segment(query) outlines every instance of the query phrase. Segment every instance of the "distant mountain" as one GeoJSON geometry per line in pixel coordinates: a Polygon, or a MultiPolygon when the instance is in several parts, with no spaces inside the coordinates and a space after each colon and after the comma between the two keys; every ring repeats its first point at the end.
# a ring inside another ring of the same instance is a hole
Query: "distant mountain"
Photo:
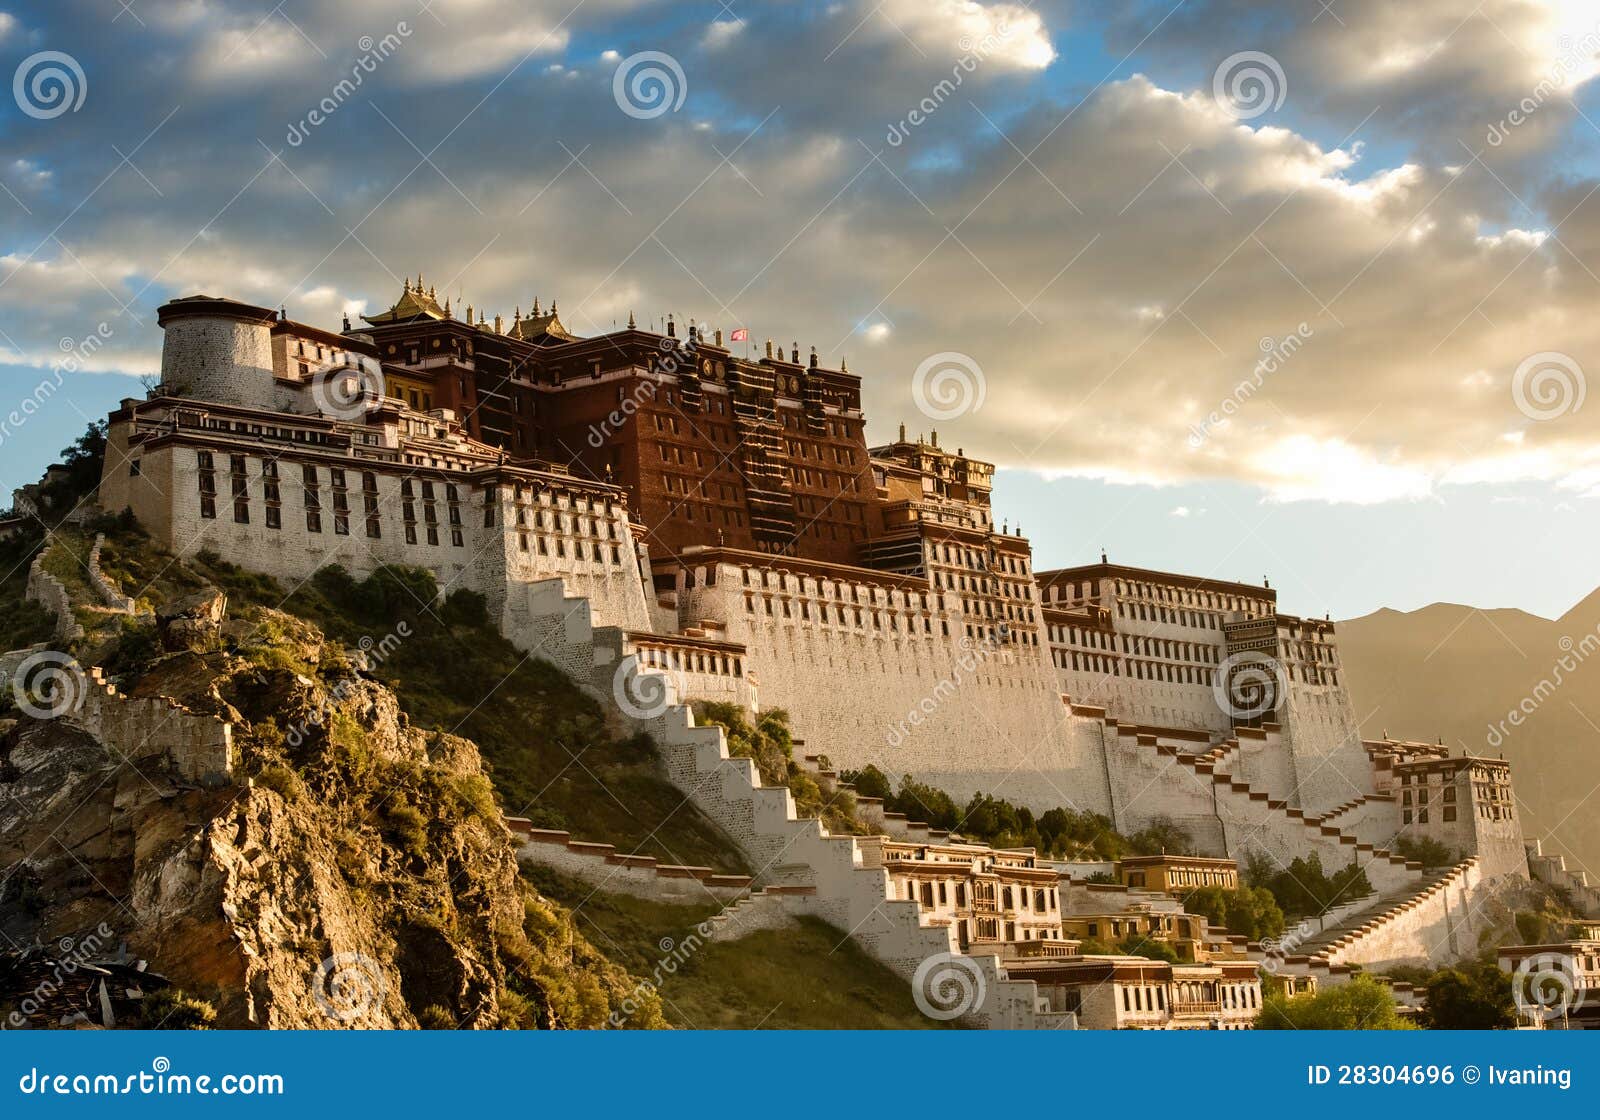
{"type": "Polygon", "coordinates": [[[1372,739],[1384,732],[1403,738],[1444,741],[1455,752],[1504,757],[1512,763],[1525,837],[1542,839],[1547,852],[1566,855],[1569,867],[1588,869],[1591,882],[1600,880],[1600,588],[1554,622],[1516,609],[1484,610],[1441,602],[1410,612],[1385,610],[1339,623],[1340,644],[1348,681],[1363,732],[1372,739]]]}

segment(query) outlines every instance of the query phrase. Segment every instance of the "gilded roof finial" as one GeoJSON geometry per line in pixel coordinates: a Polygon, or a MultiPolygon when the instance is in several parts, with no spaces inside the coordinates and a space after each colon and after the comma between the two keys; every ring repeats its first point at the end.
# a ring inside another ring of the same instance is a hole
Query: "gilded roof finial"
{"type": "Polygon", "coordinates": [[[841,357],[840,372],[848,372],[847,358],[841,357]]]}
{"type": "Polygon", "coordinates": [[[553,299],[549,310],[549,314],[553,316],[556,314],[557,309],[556,305],[556,301],[553,299]]]}
{"type": "Polygon", "coordinates": [[[765,343],[765,355],[768,360],[772,360],[773,356],[774,343],[772,339],[768,338],[765,343]]]}
{"type": "Polygon", "coordinates": [[[409,293],[410,289],[410,283],[409,276],[403,277],[403,293],[409,293]]]}
{"type": "Polygon", "coordinates": [[[533,302],[531,314],[532,316],[537,317],[541,314],[539,300],[537,296],[536,296],[533,302]]]}
{"type": "Polygon", "coordinates": [[[428,296],[430,300],[436,300],[436,295],[435,288],[430,285],[428,292],[428,296]]]}
{"type": "Polygon", "coordinates": [[[899,442],[904,443],[907,437],[907,432],[905,424],[902,422],[899,426],[899,442]]]}
{"type": "Polygon", "coordinates": [[[467,306],[466,317],[466,322],[470,325],[474,325],[474,309],[470,302],[467,306]]]}
{"type": "Polygon", "coordinates": [[[503,325],[503,320],[501,315],[497,313],[494,320],[494,330],[496,334],[504,334],[503,325]]]}
{"type": "Polygon", "coordinates": [[[636,323],[634,313],[630,308],[630,312],[628,322],[628,328],[631,330],[636,328],[636,323]]]}
{"type": "Polygon", "coordinates": [[[515,324],[520,323],[521,320],[520,305],[515,308],[513,323],[515,324]]]}
{"type": "Polygon", "coordinates": [[[448,319],[451,315],[451,304],[450,299],[448,295],[445,301],[443,311],[448,319]]]}

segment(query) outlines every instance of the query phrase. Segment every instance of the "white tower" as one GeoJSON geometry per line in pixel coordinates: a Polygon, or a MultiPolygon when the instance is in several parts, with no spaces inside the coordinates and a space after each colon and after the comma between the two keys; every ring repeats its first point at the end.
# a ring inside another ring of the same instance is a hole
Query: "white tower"
{"type": "Polygon", "coordinates": [[[172,300],[157,310],[158,322],[165,332],[160,390],[162,394],[271,410],[274,406],[274,371],[270,331],[278,316],[270,310],[222,298],[198,295],[172,300]]]}

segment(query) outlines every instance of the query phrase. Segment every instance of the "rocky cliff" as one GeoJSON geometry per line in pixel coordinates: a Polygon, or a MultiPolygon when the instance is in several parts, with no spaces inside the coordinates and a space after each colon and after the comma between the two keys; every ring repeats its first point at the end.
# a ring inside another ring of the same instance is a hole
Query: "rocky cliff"
{"type": "MultiPolygon", "coordinates": [[[[217,1027],[597,1027],[634,991],[634,982],[577,934],[567,913],[519,881],[514,848],[472,742],[411,726],[391,692],[364,673],[362,654],[331,643],[310,623],[260,606],[225,614],[221,596],[209,590],[159,618],[127,619],[118,633],[75,651],[83,664],[114,664],[125,702],[163,698],[175,718],[211,718],[232,726],[231,772],[199,780],[152,746],[162,735],[108,732],[105,721],[83,719],[85,696],[100,685],[73,668],[45,707],[30,705],[0,726],[0,929],[12,946],[47,946],[57,958],[55,975],[81,964],[66,947],[93,944],[98,954],[148,962],[149,972],[215,1009],[217,1027]]],[[[42,982],[12,954],[0,966],[0,1012],[26,1005],[32,1022],[102,1021],[93,1005],[83,1015],[83,985],[42,982]]],[[[125,1010],[164,982],[129,983],[120,971],[104,1019],[130,1022],[125,1010]]],[[[130,1021],[150,1027],[176,1004],[164,998],[130,1021]]],[[[660,1025],[652,1007],[627,1019],[632,1026],[660,1025]]]]}

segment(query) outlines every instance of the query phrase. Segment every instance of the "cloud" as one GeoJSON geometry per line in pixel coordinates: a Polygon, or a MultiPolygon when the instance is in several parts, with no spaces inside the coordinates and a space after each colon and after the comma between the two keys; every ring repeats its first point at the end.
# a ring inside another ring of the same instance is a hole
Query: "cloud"
{"type": "Polygon", "coordinates": [[[875,11],[890,28],[876,27],[876,35],[902,34],[924,50],[941,58],[980,53],[991,64],[1021,70],[1039,70],[1049,65],[1057,56],[1041,16],[1030,8],[1010,3],[981,4],[973,0],[885,0],[875,11]]]}
{"type": "Polygon", "coordinates": [[[737,39],[746,25],[742,19],[716,20],[707,28],[703,42],[706,49],[714,51],[728,47],[737,39]]]}
{"type": "Polygon", "coordinates": [[[0,179],[28,203],[0,257],[0,304],[21,361],[39,362],[107,316],[118,330],[103,359],[132,372],[153,369],[160,346],[151,310],[171,295],[206,291],[264,303],[334,328],[343,312],[387,305],[419,267],[455,302],[496,314],[559,297],[564,322],[583,334],[675,315],[808,347],[862,375],[873,439],[917,423],[909,379],[924,357],[947,350],[970,355],[987,380],[984,409],[937,425],[944,438],[1003,465],[1055,476],[1169,484],[1223,479],[1255,484],[1277,501],[1417,501],[1447,482],[1536,480],[1593,491],[1600,408],[1534,421],[1513,400],[1513,373],[1530,354],[1556,350],[1600,368],[1594,273],[1600,260],[1600,193],[1567,169],[1553,130],[1530,120],[1515,169],[1409,142],[1423,117],[1456,112],[1441,92],[1443,62],[1461,72],[1463,113],[1490,104],[1532,72],[1519,36],[1557,26],[1539,10],[1507,40],[1441,26],[1440,6],[1421,0],[1410,17],[1349,0],[1336,7],[1362,43],[1374,27],[1394,32],[1386,58],[1335,74],[1344,47],[1296,15],[1265,42],[1288,42],[1289,113],[1239,121],[1215,102],[1209,77],[1240,3],[1181,10],[1152,37],[1137,74],[1068,90],[1050,63],[1065,24],[1052,9],[955,2],[750,7],[737,33],[627,5],[436,4],[445,28],[420,15],[404,45],[297,146],[282,136],[348,70],[362,34],[381,35],[396,17],[378,3],[309,7],[298,31],[277,17],[217,0],[111,33],[68,4],[51,33],[83,57],[93,92],[82,112],[0,139],[0,179]],[[691,91],[686,110],[640,121],[619,110],[610,85],[617,56],[658,49],[681,62],[691,91]],[[949,75],[963,38],[1006,30],[1004,40],[898,149],[884,149],[883,130],[949,75]],[[1322,120],[1361,103],[1362,91],[1386,107],[1347,137],[1371,105],[1323,138],[1322,120]],[[239,66],[182,67],[227,42],[239,66]],[[1189,429],[1214,411],[1226,418],[1195,448],[1189,429]],[[1303,335],[1290,353],[1261,348],[1303,335]]]}

